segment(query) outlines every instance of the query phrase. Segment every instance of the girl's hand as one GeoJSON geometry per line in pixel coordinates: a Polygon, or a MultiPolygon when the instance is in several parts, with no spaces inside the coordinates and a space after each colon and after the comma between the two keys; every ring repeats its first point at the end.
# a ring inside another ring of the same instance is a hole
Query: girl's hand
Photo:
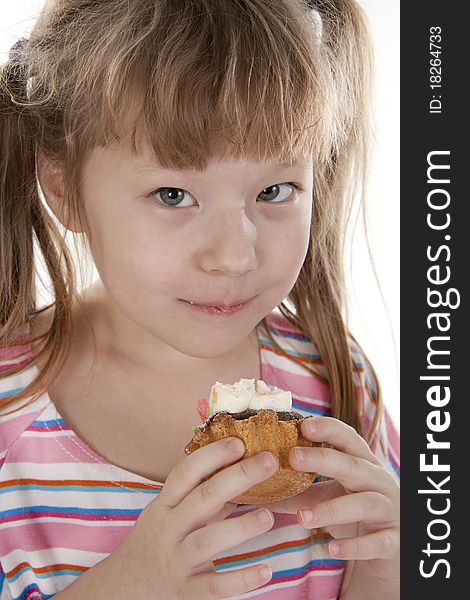
{"type": "Polygon", "coordinates": [[[260,587],[272,577],[269,567],[263,571],[263,565],[255,565],[224,573],[215,573],[212,560],[217,554],[270,530],[274,522],[272,513],[264,508],[227,520],[223,520],[237,506],[229,501],[254,485],[272,476],[278,468],[277,459],[269,453],[263,453],[232,464],[243,456],[244,444],[237,438],[228,438],[206,445],[183,459],[171,472],[160,495],[143,510],[127,538],[113,554],[114,571],[118,573],[121,566],[126,578],[125,586],[132,598],[150,598],[156,595],[163,600],[203,598],[209,600],[237,596],[260,587]],[[204,481],[218,469],[228,466],[204,481]]]}
{"type": "Polygon", "coordinates": [[[333,479],[328,481],[316,483],[299,495],[281,502],[263,505],[275,512],[297,513],[299,524],[306,528],[322,528],[335,538],[327,545],[332,558],[358,562],[348,564],[340,598],[355,599],[391,600],[399,597],[399,488],[394,478],[374,455],[365,441],[353,428],[332,417],[307,418],[302,424],[303,435],[312,441],[325,442],[335,447],[311,447],[293,448],[288,459],[293,469],[320,474],[333,479]]]}

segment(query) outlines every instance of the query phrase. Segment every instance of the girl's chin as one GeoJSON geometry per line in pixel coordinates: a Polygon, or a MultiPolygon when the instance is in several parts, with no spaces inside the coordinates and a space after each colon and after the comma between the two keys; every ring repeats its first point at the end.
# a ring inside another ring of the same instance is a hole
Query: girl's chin
{"type": "Polygon", "coordinates": [[[242,341],[241,339],[239,343],[234,344],[233,338],[230,343],[228,340],[226,343],[218,343],[215,341],[211,344],[198,345],[196,344],[187,344],[176,348],[181,352],[188,356],[195,358],[206,359],[216,359],[227,355],[235,351],[242,341]]]}
{"type": "Polygon", "coordinates": [[[250,345],[256,346],[256,334],[255,329],[256,323],[252,326],[246,324],[236,327],[225,326],[225,328],[206,327],[202,328],[189,324],[185,329],[184,337],[180,337],[172,342],[168,339],[169,344],[178,351],[188,356],[204,359],[214,359],[226,356],[233,352],[239,352],[250,345]]]}

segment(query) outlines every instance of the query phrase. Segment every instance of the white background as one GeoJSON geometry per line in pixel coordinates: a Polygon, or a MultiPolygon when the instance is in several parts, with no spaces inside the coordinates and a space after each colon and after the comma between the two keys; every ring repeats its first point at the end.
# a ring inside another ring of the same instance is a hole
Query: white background
{"type": "MultiPolygon", "coordinates": [[[[360,0],[368,15],[374,44],[376,73],[374,106],[375,138],[371,153],[371,164],[368,195],[368,235],[380,289],[375,279],[362,226],[356,227],[352,239],[351,253],[346,258],[349,298],[349,327],[363,347],[377,371],[382,385],[385,403],[395,423],[399,425],[399,196],[399,0],[360,0]]],[[[26,0],[16,1],[2,0],[0,7],[0,62],[6,61],[9,47],[19,38],[27,35],[44,0],[26,0]]],[[[46,293],[45,301],[50,302],[46,293]]]]}

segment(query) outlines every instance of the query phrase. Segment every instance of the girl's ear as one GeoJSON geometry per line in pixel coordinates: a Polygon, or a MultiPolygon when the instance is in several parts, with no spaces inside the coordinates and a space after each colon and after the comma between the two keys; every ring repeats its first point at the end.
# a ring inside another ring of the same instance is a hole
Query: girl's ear
{"type": "Polygon", "coordinates": [[[66,213],[63,169],[45,156],[42,152],[38,151],[37,156],[37,176],[45,199],[50,209],[63,226],[70,231],[78,233],[83,232],[75,224],[71,217],[67,217],[66,213]]]}

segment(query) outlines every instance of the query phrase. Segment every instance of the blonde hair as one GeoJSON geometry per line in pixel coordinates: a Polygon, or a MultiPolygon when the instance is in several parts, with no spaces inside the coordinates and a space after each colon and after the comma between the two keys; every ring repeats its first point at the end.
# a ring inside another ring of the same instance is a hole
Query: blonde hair
{"type": "MultiPolygon", "coordinates": [[[[37,151],[63,167],[65,178],[64,211],[89,230],[81,199],[81,172],[92,148],[116,141],[129,140],[137,153],[141,142],[149,144],[159,165],[168,168],[205,170],[211,158],[289,161],[296,157],[311,158],[314,164],[314,205],[308,253],[295,286],[279,308],[285,317],[314,341],[326,369],[320,374],[313,364],[301,366],[329,381],[333,415],[370,437],[379,417],[379,409],[370,432],[362,431],[355,386],[350,334],[345,323],[345,286],[342,260],[346,226],[355,194],[363,192],[367,165],[368,127],[368,102],[371,74],[371,49],[364,16],[355,0],[132,0],[47,0],[28,41],[18,56],[4,64],[0,73],[0,192],[1,346],[6,346],[18,330],[37,310],[34,277],[34,242],[38,245],[51,280],[54,298],[54,315],[38,355],[48,357],[37,377],[20,393],[4,402],[4,406],[30,395],[42,383],[51,382],[66,360],[72,329],[72,299],[78,296],[73,262],[64,239],[40,200],[35,171],[37,151]]],[[[271,334],[271,342],[281,350],[271,334]]]]}

